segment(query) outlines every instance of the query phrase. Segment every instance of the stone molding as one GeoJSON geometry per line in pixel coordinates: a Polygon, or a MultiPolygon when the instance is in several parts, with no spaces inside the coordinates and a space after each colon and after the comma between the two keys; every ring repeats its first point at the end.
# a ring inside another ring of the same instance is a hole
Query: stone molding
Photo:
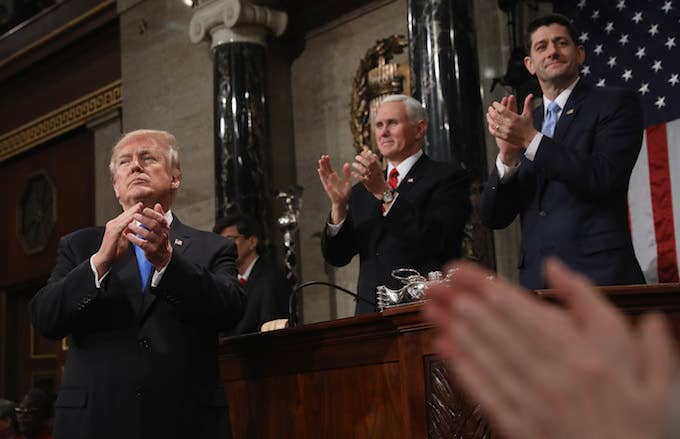
{"type": "Polygon", "coordinates": [[[59,135],[85,124],[108,110],[120,107],[122,103],[122,82],[117,80],[95,91],[65,105],[51,112],[0,136],[0,162],[45,142],[59,135]]]}
{"type": "Polygon", "coordinates": [[[282,35],[287,26],[288,17],[286,12],[274,10],[266,7],[251,4],[246,0],[217,0],[200,6],[192,16],[189,26],[189,38],[194,43],[200,43],[210,35],[212,49],[222,44],[249,42],[266,46],[266,37],[268,33],[277,37],[282,35]]]}

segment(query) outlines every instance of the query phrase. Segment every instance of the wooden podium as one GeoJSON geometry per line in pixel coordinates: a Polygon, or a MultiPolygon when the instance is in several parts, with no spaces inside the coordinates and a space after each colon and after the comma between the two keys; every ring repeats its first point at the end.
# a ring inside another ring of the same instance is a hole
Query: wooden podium
{"type": "MultiPolygon", "coordinates": [[[[476,438],[491,437],[490,430],[477,406],[467,402],[465,397],[450,379],[443,363],[435,354],[432,347],[432,329],[421,317],[422,304],[407,304],[379,313],[303,326],[269,333],[255,334],[223,340],[220,350],[220,367],[230,406],[231,421],[235,438],[443,438],[457,437],[476,438]]],[[[680,331],[680,284],[610,287],[602,288],[612,301],[633,317],[646,311],[655,310],[669,314],[677,339],[680,331]]],[[[550,290],[536,292],[549,298],[552,294],[550,290]]]]}

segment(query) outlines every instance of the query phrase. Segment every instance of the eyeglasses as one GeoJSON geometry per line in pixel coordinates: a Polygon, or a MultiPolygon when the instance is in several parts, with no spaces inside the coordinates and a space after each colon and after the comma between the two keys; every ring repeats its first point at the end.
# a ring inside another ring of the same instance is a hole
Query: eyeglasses
{"type": "Polygon", "coordinates": [[[34,408],[28,408],[16,407],[14,410],[17,415],[23,415],[21,414],[30,415],[34,415],[38,413],[40,409],[34,408]]]}

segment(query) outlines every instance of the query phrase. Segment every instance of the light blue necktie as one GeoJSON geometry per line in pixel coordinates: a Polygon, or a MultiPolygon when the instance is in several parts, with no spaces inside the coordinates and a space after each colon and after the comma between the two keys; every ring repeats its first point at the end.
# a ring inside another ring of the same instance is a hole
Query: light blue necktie
{"type": "Polygon", "coordinates": [[[141,278],[141,289],[143,295],[146,291],[153,266],[147,259],[143,250],[139,246],[134,245],[135,252],[139,270],[141,278]]]}
{"type": "Polygon", "coordinates": [[[558,114],[561,108],[557,103],[553,101],[548,106],[548,110],[543,125],[541,132],[544,135],[551,138],[553,137],[554,132],[558,117],[558,114]]]}

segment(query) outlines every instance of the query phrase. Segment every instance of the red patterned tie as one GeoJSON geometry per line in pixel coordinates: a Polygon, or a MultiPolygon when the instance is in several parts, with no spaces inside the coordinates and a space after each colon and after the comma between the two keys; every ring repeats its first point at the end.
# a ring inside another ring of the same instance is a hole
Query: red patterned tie
{"type": "Polygon", "coordinates": [[[390,172],[388,182],[388,184],[392,190],[396,190],[398,183],[398,179],[399,173],[397,169],[393,168],[390,172]]]}
{"type": "Polygon", "coordinates": [[[242,277],[239,277],[239,281],[243,287],[245,287],[247,282],[246,278],[242,277]]]}

